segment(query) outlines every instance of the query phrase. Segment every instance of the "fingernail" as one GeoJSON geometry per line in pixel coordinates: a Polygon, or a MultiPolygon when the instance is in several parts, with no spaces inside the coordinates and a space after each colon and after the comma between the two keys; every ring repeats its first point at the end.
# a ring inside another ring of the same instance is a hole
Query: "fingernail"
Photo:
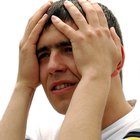
{"type": "Polygon", "coordinates": [[[57,21],[58,19],[58,17],[54,15],[53,14],[51,18],[53,21],[57,21]]]}
{"type": "Polygon", "coordinates": [[[69,1],[67,0],[63,2],[65,3],[63,4],[69,5],[73,4],[69,1]]]}

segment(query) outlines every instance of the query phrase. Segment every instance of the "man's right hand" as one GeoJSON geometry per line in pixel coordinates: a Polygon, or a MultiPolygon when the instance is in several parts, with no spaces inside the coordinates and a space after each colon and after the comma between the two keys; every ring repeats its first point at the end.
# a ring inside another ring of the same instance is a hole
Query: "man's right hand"
{"type": "Polygon", "coordinates": [[[36,89],[36,88],[39,84],[39,66],[36,54],[36,45],[39,38],[40,34],[43,29],[45,22],[46,24],[47,18],[47,14],[45,14],[49,7],[50,7],[51,3],[52,2],[48,2],[48,3],[42,6],[29,20],[23,37],[20,43],[19,50],[19,68],[17,81],[18,85],[19,83],[27,87],[31,88],[36,89]]]}

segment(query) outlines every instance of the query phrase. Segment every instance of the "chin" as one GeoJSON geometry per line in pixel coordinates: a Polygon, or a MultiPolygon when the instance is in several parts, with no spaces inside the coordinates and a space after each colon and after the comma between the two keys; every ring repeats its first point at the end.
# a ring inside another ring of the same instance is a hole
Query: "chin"
{"type": "Polygon", "coordinates": [[[63,115],[65,115],[68,109],[69,105],[69,103],[64,103],[56,107],[53,106],[54,109],[59,113],[63,115]]]}

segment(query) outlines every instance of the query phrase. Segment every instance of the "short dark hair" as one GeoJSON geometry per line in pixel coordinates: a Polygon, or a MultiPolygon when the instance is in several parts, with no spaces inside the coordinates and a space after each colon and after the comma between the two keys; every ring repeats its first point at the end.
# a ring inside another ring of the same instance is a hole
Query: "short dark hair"
{"type": "MultiPolygon", "coordinates": [[[[72,19],[69,13],[66,9],[64,5],[64,1],[66,0],[62,0],[54,2],[47,12],[48,16],[49,17],[47,22],[46,24],[46,28],[52,24],[51,20],[51,16],[54,15],[58,17],[63,21],[66,22],[64,21],[68,21],[72,20],[72,19]]],[[[110,27],[114,27],[116,31],[116,32],[120,38],[123,45],[123,43],[122,34],[120,28],[120,26],[118,22],[116,17],[114,15],[111,10],[110,10],[104,5],[100,3],[98,3],[101,7],[106,17],[108,24],[109,29],[110,27]]],[[[77,0],[68,0],[70,1],[78,8],[81,13],[85,16],[85,14],[83,10],[79,4],[77,0]]]]}
{"type": "MultiPolygon", "coordinates": [[[[54,2],[48,10],[47,12],[48,16],[48,19],[45,25],[45,28],[47,28],[52,24],[51,17],[53,15],[57,16],[58,17],[63,21],[65,22],[68,21],[73,21],[73,20],[66,8],[65,9],[64,2],[66,0],[60,0],[55,2],[54,2]]],[[[122,44],[123,44],[123,40],[121,31],[120,26],[117,20],[117,19],[110,9],[108,9],[108,7],[100,3],[98,3],[102,9],[106,17],[108,24],[108,26],[109,28],[114,27],[116,32],[120,39],[122,44]]],[[[75,5],[84,16],[86,16],[85,13],[80,5],[77,0],[68,0],[70,1],[75,5]]],[[[122,72],[120,72],[120,76],[122,80],[122,72]]]]}

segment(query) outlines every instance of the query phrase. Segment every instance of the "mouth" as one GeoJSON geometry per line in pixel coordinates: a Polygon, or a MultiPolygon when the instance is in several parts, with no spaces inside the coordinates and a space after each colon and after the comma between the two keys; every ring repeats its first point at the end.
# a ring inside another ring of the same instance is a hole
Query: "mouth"
{"type": "Polygon", "coordinates": [[[75,85],[75,83],[63,83],[55,85],[51,88],[51,91],[56,91],[64,89],[75,85]]]}

